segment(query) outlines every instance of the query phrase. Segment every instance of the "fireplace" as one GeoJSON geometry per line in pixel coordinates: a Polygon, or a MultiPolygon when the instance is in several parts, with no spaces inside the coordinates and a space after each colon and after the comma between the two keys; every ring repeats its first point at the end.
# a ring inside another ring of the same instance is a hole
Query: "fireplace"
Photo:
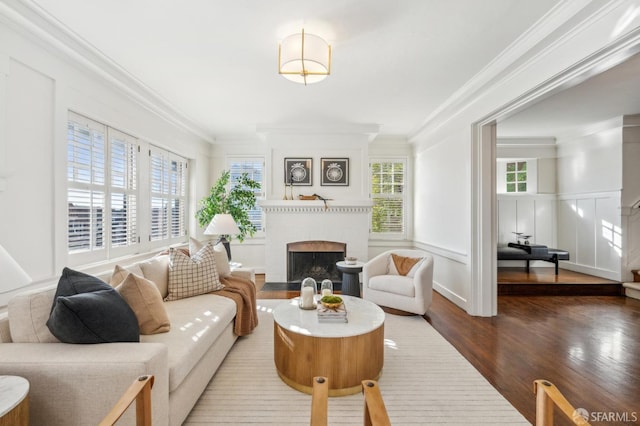
{"type": "Polygon", "coordinates": [[[325,279],[329,279],[335,283],[341,283],[342,277],[336,266],[336,262],[343,260],[346,254],[346,243],[327,241],[301,241],[295,242],[287,243],[287,282],[300,283],[304,278],[309,277],[313,278],[319,283],[325,279]]]}

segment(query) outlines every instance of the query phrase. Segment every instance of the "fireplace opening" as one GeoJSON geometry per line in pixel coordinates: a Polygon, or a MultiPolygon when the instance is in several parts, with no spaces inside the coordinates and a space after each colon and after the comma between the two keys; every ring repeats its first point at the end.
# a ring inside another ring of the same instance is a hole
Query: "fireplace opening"
{"type": "Polygon", "coordinates": [[[342,275],[337,269],[336,262],[343,260],[346,254],[346,243],[327,241],[302,241],[287,243],[287,281],[291,283],[300,283],[304,278],[309,277],[314,279],[319,283],[325,279],[329,279],[335,284],[341,284],[342,280],[342,275]]]}

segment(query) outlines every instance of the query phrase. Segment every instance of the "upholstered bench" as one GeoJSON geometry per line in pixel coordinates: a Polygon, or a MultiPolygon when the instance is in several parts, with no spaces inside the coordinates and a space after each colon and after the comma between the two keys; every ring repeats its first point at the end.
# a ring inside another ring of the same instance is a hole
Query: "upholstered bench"
{"type": "Polygon", "coordinates": [[[529,272],[530,260],[540,260],[554,263],[555,267],[555,274],[558,275],[558,265],[560,260],[570,260],[570,255],[568,251],[560,249],[551,248],[541,245],[532,245],[509,243],[509,245],[505,247],[498,247],[497,252],[498,260],[522,260],[526,261],[526,271],[529,272]]]}

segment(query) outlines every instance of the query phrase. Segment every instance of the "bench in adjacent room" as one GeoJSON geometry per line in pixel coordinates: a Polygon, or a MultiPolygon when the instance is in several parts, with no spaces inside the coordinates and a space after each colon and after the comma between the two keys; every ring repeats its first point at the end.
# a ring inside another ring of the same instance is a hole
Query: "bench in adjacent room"
{"type": "Polygon", "coordinates": [[[569,260],[570,258],[569,252],[565,250],[552,248],[542,245],[527,244],[509,243],[507,247],[498,247],[497,252],[498,260],[522,260],[526,261],[526,271],[529,272],[529,262],[532,260],[540,260],[554,263],[555,267],[555,274],[558,275],[558,264],[560,260],[569,260]]]}

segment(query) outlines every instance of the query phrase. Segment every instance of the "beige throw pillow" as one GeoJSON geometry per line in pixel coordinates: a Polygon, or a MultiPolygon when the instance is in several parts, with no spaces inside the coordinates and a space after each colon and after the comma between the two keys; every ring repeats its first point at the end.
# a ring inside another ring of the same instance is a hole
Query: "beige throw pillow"
{"type": "Polygon", "coordinates": [[[160,292],[155,284],[149,280],[135,274],[129,273],[123,282],[116,287],[116,290],[132,309],[138,321],[140,330],[140,334],[147,335],[168,332],[170,329],[170,322],[160,292]]]}
{"type": "Polygon", "coordinates": [[[220,281],[216,266],[214,249],[211,244],[206,244],[204,247],[190,257],[178,250],[171,248],[169,256],[169,273],[168,294],[165,300],[168,301],[180,299],[223,289],[225,287],[220,281]]]}
{"type": "Polygon", "coordinates": [[[109,282],[112,287],[116,287],[123,282],[129,273],[133,273],[139,276],[144,276],[143,272],[140,267],[136,264],[137,265],[132,265],[126,268],[119,265],[115,265],[113,273],[109,282]]]}

